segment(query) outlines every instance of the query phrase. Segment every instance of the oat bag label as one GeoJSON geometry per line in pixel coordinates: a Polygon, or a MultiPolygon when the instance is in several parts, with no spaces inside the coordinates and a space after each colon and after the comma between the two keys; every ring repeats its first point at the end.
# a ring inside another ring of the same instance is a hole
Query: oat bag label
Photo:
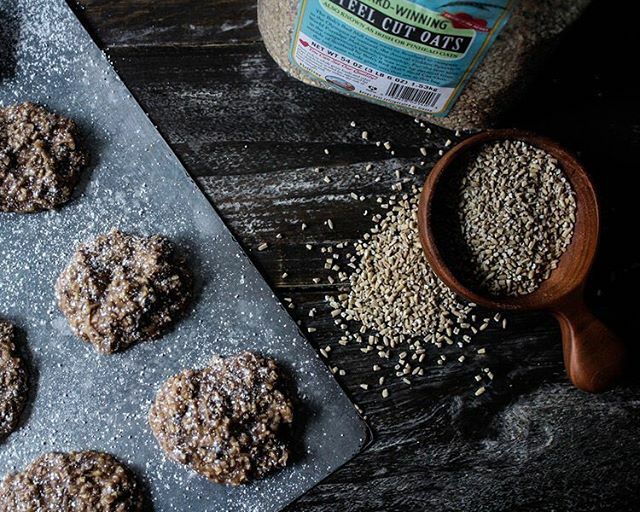
{"type": "Polygon", "coordinates": [[[342,93],[359,97],[376,103],[413,108],[437,116],[446,116],[471,75],[507,21],[517,0],[446,0],[301,0],[290,51],[290,59],[293,64],[342,93]]]}

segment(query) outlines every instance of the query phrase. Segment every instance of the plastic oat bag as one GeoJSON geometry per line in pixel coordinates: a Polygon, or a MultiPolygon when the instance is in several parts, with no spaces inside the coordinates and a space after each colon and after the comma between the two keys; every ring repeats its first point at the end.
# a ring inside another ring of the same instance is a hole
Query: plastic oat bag
{"type": "Polygon", "coordinates": [[[589,0],[258,0],[258,20],[267,49],[279,65],[290,74],[306,83],[389,107],[449,128],[460,129],[479,129],[490,125],[518,96],[542,59],[551,50],[559,35],[581,14],[589,0]]]}

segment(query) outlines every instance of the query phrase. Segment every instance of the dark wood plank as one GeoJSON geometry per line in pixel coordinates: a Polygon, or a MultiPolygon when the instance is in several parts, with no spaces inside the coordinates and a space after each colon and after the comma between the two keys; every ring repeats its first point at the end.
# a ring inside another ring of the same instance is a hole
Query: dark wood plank
{"type": "MultiPolygon", "coordinates": [[[[473,346],[488,346],[488,355],[438,367],[430,350],[426,375],[410,386],[390,380],[391,399],[383,400],[376,385],[365,392],[358,384],[372,383],[371,366],[380,360],[354,346],[341,347],[336,343],[339,334],[322,297],[339,289],[327,283],[320,246],[357,239],[371,226],[363,210],[377,211],[376,197],[389,197],[397,168],[406,187],[422,180],[451,132],[435,129],[430,137],[408,117],[308,87],[289,78],[275,66],[259,43],[208,46],[185,44],[183,25],[201,14],[181,11],[167,22],[167,39],[160,32],[143,34],[145,23],[139,0],[123,0],[113,3],[85,0],[87,17],[111,47],[111,55],[119,72],[281,297],[293,298],[292,314],[302,326],[318,328],[309,338],[316,347],[333,346],[329,364],[347,370],[339,380],[367,415],[376,438],[371,447],[289,509],[311,511],[426,510],[432,508],[454,511],[585,510],[631,511],[640,509],[640,446],[638,384],[595,397],[572,389],[564,375],[556,323],[545,314],[509,315],[509,329],[484,333],[473,346]],[[474,374],[487,365],[497,377],[487,394],[473,398],[474,374]],[[391,140],[398,150],[395,156],[359,138],[363,127],[376,139],[391,140]],[[425,163],[414,178],[406,173],[408,166],[421,161],[418,146],[429,147],[425,163]],[[261,241],[270,242],[268,251],[254,250],[261,241]],[[332,232],[322,224],[329,217],[336,223],[332,232]],[[362,202],[351,199],[350,191],[367,198],[362,202]],[[319,309],[316,318],[307,317],[310,308],[319,309]],[[126,5],[131,8],[132,20],[125,20],[126,5]],[[367,174],[362,168],[371,161],[373,168],[367,174]]],[[[600,0],[563,43],[524,102],[503,122],[554,136],[580,154],[600,186],[605,225],[601,254],[588,294],[596,309],[632,340],[635,301],[627,298],[640,281],[640,255],[629,244],[630,219],[635,219],[635,190],[624,177],[633,175],[640,146],[640,106],[636,84],[620,79],[619,63],[602,52],[602,37],[615,36],[622,47],[632,47],[633,21],[623,17],[603,35],[601,20],[609,15],[607,3],[600,0]]],[[[171,0],[161,0],[158,9],[173,13],[171,0]]],[[[211,11],[211,27],[225,18],[211,11]]],[[[631,361],[637,365],[638,353],[632,352],[631,361]]]]}
{"type": "Polygon", "coordinates": [[[249,45],[220,47],[214,50],[198,48],[144,48],[132,52],[127,49],[113,49],[110,53],[126,81],[157,120],[162,131],[184,160],[190,172],[197,176],[265,173],[276,170],[384,160],[391,156],[385,149],[361,140],[361,131],[367,129],[372,140],[392,140],[398,157],[420,156],[418,148],[426,144],[432,157],[437,154],[437,148],[451,134],[438,128],[431,138],[407,116],[306,86],[290,78],[276,66],[260,43],[249,45]],[[357,128],[349,127],[351,121],[357,122],[357,128]],[[172,123],[161,123],[164,118],[171,119],[172,123]],[[323,153],[324,148],[330,149],[330,156],[323,153]]]}
{"type": "Polygon", "coordinates": [[[70,0],[71,4],[101,45],[105,47],[177,45],[206,45],[229,44],[255,41],[260,39],[256,18],[256,0],[70,0]]]}

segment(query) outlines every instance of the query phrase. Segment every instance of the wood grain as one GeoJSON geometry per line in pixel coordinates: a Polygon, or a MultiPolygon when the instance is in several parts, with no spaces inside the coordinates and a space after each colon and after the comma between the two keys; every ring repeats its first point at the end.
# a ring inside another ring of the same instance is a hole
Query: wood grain
{"type": "Polygon", "coordinates": [[[72,0],[71,4],[100,44],[107,47],[152,46],[169,46],[192,45],[204,46],[250,42],[260,39],[256,18],[256,0],[247,0],[72,0]]]}
{"type": "MultiPolygon", "coordinates": [[[[634,511],[640,509],[640,402],[637,384],[593,397],[571,387],[564,374],[558,324],[544,314],[512,314],[506,331],[487,330],[473,347],[487,346],[487,355],[439,367],[430,351],[426,375],[410,387],[390,380],[391,398],[382,400],[378,386],[362,391],[360,382],[373,383],[370,369],[378,357],[336,344],[339,333],[322,298],[338,288],[327,284],[320,245],[354,240],[371,227],[362,210],[376,208],[376,196],[388,197],[397,167],[408,184],[407,166],[421,160],[417,148],[424,143],[429,148],[424,167],[413,180],[419,184],[437,158],[437,150],[452,133],[436,129],[431,137],[405,116],[302,85],[286,76],[268,57],[255,30],[253,2],[181,0],[79,0],[85,8],[77,10],[111,56],[118,71],[280,296],[293,298],[291,314],[303,325],[318,328],[309,338],[315,346],[333,346],[329,365],[346,369],[346,376],[337,378],[366,413],[376,439],[366,451],[289,508],[293,511],[393,511],[397,510],[492,511],[554,510],[559,511],[634,511]],[[488,392],[475,399],[473,375],[486,366],[497,376],[488,392]],[[398,147],[395,157],[359,138],[362,127],[370,131],[374,140],[390,140],[398,147]],[[261,241],[269,241],[269,249],[260,253],[254,250],[261,241]],[[330,232],[322,222],[332,217],[336,228],[330,232]],[[349,197],[352,191],[367,198],[362,203],[349,197]],[[219,30],[228,20],[239,29],[219,30]],[[369,175],[362,171],[366,162],[374,163],[369,175]],[[307,317],[312,307],[319,309],[316,318],[307,317]]],[[[636,173],[640,149],[640,105],[636,83],[621,79],[620,63],[603,51],[603,40],[615,40],[619,48],[634,48],[632,18],[623,16],[604,26],[610,9],[605,1],[597,1],[552,57],[526,100],[502,124],[530,129],[551,136],[579,154],[596,181],[603,207],[603,234],[599,258],[588,291],[588,302],[622,335],[633,340],[636,301],[628,299],[640,283],[640,255],[627,244],[632,219],[637,218],[635,191],[625,178],[636,173]]],[[[638,352],[633,344],[630,358],[638,375],[638,352]]]]}

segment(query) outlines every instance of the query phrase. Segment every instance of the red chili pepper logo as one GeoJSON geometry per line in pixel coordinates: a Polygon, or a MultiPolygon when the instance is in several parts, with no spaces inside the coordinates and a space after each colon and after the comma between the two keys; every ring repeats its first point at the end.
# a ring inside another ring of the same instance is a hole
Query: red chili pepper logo
{"type": "Polygon", "coordinates": [[[307,47],[309,46],[309,43],[306,41],[302,39],[299,40],[301,45],[306,48],[307,47]]]}
{"type": "Polygon", "coordinates": [[[464,12],[454,13],[445,12],[441,15],[451,21],[454,28],[461,29],[472,29],[481,32],[489,32],[490,29],[486,20],[480,18],[476,18],[464,12]]]}

